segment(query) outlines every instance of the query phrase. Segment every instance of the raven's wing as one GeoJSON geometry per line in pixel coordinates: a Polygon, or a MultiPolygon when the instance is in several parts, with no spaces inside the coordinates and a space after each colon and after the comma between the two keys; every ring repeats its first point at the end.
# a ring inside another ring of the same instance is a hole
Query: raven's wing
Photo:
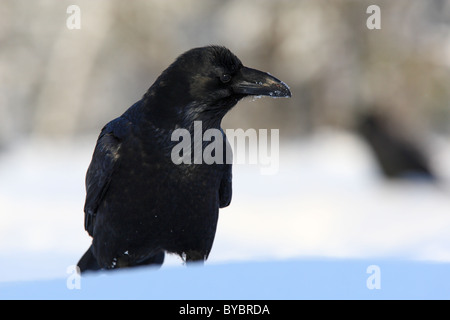
{"type": "Polygon", "coordinates": [[[97,210],[107,191],[113,174],[119,165],[120,159],[120,150],[122,143],[122,139],[126,133],[128,125],[127,121],[121,118],[117,118],[106,125],[102,130],[99,136],[93,155],[92,160],[86,174],[86,198],[84,210],[85,212],[85,228],[91,236],[93,236],[94,222],[97,210]]]}
{"type": "Polygon", "coordinates": [[[231,203],[232,193],[232,164],[233,156],[231,147],[222,129],[224,137],[224,142],[225,142],[224,146],[225,150],[224,157],[224,168],[225,166],[224,174],[221,181],[219,191],[219,207],[222,208],[227,207],[231,203]]]}

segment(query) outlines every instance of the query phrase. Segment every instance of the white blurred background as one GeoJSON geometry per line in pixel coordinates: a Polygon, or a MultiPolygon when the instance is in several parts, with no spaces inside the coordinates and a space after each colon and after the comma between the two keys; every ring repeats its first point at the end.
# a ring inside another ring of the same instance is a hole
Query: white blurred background
{"type": "MultiPolygon", "coordinates": [[[[243,101],[225,117],[223,128],[280,129],[280,167],[277,175],[262,176],[257,165],[235,165],[234,170],[234,194],[231,206],[221,211],[217,235],[209,263],[243,260],[265,260],[310,257],[383,257],[399,259],[450,261],[450,38],[450,1],[424,0],[376,1],[381,9],[381,30],[368,30],[366,8],[374,1],[292,1],[246,0],[234,1],[187,0],[109,1],[3,0],[0,9],[0,267],[0,280],[31,279],[64,275],[67,266],[76,262],[89,245],[90,239],[83,228],[84,178],[99,131],[104,124],[118,116],[142,96],[160,73],[181,53],[193,47],[214,44],[226,45],[248,66],[268,71],[288,84],[294,96],[288,100],[259,99],[243,101]],[[361,115],[380,114],[387,119],[395,134],[408,138],[422,150],[438,180],[387,178],[371,147],[357,130],[361,115]],[[66,8],[73,3],[81,8],[81,29],[68,30],[66,8]]],[[[168,265],[182,264],[177,257],[168,257],[168,265]]]]}

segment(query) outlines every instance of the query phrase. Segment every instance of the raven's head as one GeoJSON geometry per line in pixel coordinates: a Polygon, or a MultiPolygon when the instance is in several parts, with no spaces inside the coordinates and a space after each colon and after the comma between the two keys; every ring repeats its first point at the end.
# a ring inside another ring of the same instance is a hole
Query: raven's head
{"type": "Polygon", "coordinates": [[[189,50],[182,55],[170,66],[165,70],[150,89],[146,95],[158,95],[159,104],[160,112],[173,117],[175,113],[182,117],[184,122],[191,122],[195,120],[212,121],[212,123],[219,123],[225,114],[243,98],[249,96],[291,97],[291,93],[287,85],[268,73],[246,67],[242,63],[231,51],[224,47],[218,46],[208,46],[189,50]]]}

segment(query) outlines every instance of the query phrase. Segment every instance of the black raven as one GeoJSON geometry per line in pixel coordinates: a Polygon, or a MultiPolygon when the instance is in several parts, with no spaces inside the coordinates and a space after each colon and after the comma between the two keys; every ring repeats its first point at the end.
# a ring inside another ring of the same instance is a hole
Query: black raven
{"type": "Polygon", "coordinates": [[[80,271],[118,268],[152,264],[162,265],[165,252],[179,254],[186,262],[206,260],[211,249],[215,235],[219,209],[230,205],[232,192],[231,181],[231,166],[230,162],[208,164],[204,163],[176,164],[171,157],[171,151],[176,143],[171,137],[175,129],[184,128],[193,133],[194,121],[201,121],[203,131],[213,128],[221,130],[223,142],[227,144],[226,136],[220,127],[223,116],[245,96],[264,95],[275,97],[290,97],[291,93],[286,84],[267,73],[245,67],[231,51],[222,46],[208,46],[189,50],[177,58],[157,79],[141,99],[129,108],[124,114],[105,125],[100,134],[86,175],[85,228],[93,239],[92,244],[78,263],[80,271]]]}
{"type": "Polygon", "coordinates": [[[424,151],[408,137],[401,133],[392,120],[389,120],[386,115],[374,113],[368,113],[360,116],[357,130],[365,138],[372,149],[383,173],[388,178],[420,178],[432,181],[437,178],[432,169],[428,159],[424,151]]]}

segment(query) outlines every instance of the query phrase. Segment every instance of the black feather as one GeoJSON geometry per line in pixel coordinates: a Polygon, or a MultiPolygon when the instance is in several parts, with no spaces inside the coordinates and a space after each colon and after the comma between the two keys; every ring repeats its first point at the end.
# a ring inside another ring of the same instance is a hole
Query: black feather
{"type": "MultiPolygon", "coordinates": [[[[79,263],[80,271],[127,267],[146,264],[162,264],[165,252],[177,253],[187,261],[202,261],[207,258],[212,247],[217,225],[219,209],[229,205],[232,197],[232,173],[229,147],[225,134],[220,127],[223,116],[241,99],[248,94],[237,91],[267,90],[267,94],[285,85],[270,75],[251,69],[245,68],[237,57],[224,47],[212,46],[190,50],[183,54],[160,75],[144,96],[121,116],[107,124],[100,133],[86,177],[85,228],[93,238],[92,244],[79,263]],[[202,121],[202,131],[210,129],[221,130],[220,138],[224,149],[223,160],[210,164],[174,164],[170,153],[178,141],[172,141],[172,133],[178,129],[186,129],[192,135],[195,121],[202,121]],[[249,88],[244,88],[247,83],[244,71],[262,78],[257,83],[267,82],[265,87],[255,88],[254,80],[249,88]],[[226,84],[219,79],[225,73],[235,76],[226,84]]],[[[283,91],[290,96],[287,86],[283,91]]]]}

